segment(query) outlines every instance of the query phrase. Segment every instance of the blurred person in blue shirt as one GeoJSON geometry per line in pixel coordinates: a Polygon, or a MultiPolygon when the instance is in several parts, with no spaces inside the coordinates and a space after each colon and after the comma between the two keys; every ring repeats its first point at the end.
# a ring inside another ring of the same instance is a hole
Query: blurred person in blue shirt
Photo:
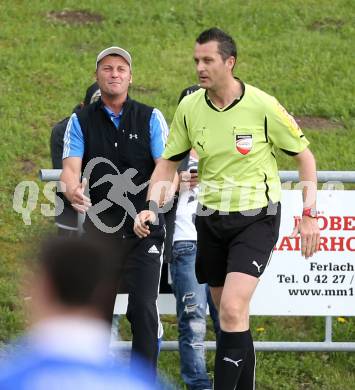
{"type": "Polygon", "coordinates": [[[32,326],[23,339],[13,346],[12,350],[0,364],[0,389],[15,390],[27,389],[36,390],[60,389],[71,390],[127,389],[150,390],[163,388],[151,375],[142,364],[136,361],[134,367],[126,368],[121,361],[119,367],[111,360],[109,352],[110,328],[112,313],[112,302],[115,298],[120,268],[116,252],[115,259],[106,244],[76,238],[59,237],[46,241],[42,244],[31,282],[32,308],[32,326]]]}

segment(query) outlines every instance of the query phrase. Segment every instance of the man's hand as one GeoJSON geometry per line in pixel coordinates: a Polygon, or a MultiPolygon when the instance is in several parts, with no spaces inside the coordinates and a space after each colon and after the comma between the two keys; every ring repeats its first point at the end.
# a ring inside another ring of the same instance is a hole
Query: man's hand
{"type": "Polygon", "coordinates": [[[91,207],[91,203],[90,199],[86,196],[84,194],[85,188],[87,184],[87,179],[83,178],[82,182],[76,187],[73,193],[71,203],[72,207],[77,211],[82,214],[83,214],[91,207]]]}
{"type": "Polygon", "coordinates": [[[149,225],[150,223],[154,223],[156,219],[156,215],[153,211],[149,210],[143,210],[136,216],[133,229],[135,233],[139,238],[143,238],[147,237],[150,233],[149,225]]]}
{"type": "Polygon", "coordinates": [[[295,227],[290,237],[291,238],[296,238],[299,232],[301,236],[301,251],[303,256],[307,259],[319,250],[320,240],[320,235],[318,223],[316,218],[309,217],[304,215],[299,222],[295,227]]]}

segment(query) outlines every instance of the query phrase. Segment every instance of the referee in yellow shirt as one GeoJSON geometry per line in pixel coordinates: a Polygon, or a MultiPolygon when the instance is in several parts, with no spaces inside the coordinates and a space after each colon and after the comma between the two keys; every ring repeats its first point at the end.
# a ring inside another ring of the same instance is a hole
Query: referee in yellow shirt
{"type": "Polygon", "coordinates": [[[281,186],[274,152],[277,147],[294,158],[298,167],[300,180],[304,183],[302,220],[292,235],[301,234],[302,254],[307,258],[315,253],[319,245],[319,230],[316,217],[316,192],[317,184],[315,159],[308,148],[309,143],[295,121],[275,98],[233,76],[233,71],[237,57],[237,49],[234,39],[220,29],[212,28],[201,33],[195,43],[194,59],[201,89],[183,99],[177,108],[162,160],[157,165],[152,176],[148,193],[147,208],[136,217],[134,230],[139,237],[146,237],[150,233],[148,221],[154,222],[164,199],[164,191],[154,190],[164,181],[172,182],[179,162],[194,148],[199,156],[198,174],[200,182],[199,207],[196,220],[197,240],[196,276],[200,283],[208,283],[220,317],[221,333],[218,341],[215,361],[214,390],[255,389],[255,354],[252,337],[249,328],[249,304],[259,280],[269,261],[279,234],[281,186]]]}

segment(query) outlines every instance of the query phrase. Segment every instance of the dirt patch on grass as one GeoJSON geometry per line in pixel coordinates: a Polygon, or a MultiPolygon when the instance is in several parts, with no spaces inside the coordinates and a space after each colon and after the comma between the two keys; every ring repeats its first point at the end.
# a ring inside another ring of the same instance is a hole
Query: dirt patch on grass
{"type": "Polygon", "coordinates": [[[20,168],[23,173],[28,174],[34,171],[36,167],[36,165],[32,160],[26,159],[20,159],[20,168]]]}
{"type": "Polygon", "coordinates": [[[332,130],[341,129],[344,127],[341,123],[327,118],[310,116],[296,116],[295,119],[298,124],[301,128],[304,128],[318,130],[326,129],[327,130],[332,130]]]}
{"type": "Polygon", "coordinates": [[[97,13],[93,13],[89,11],[83,10],[65,10],[61,11],[52,11],[47,13],[46,16],[49,20],[64,23],[70,25],[82,25],[94,23],[100,23],[104,20],[103,16],[97,13]]]}
{"type": "Polygon", "coordinates": [[[341,29],[344,25],[345,23],[344,21],[340,19],[325,18],[321,20],[316,20],[311,24],[307,27],[311,30],[316,31],[330,30],[337,31],[341,29]]]}

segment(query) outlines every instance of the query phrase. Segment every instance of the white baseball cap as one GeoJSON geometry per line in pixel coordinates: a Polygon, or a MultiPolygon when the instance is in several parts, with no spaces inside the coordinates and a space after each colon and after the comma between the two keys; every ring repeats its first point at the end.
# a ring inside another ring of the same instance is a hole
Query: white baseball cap
{"type": "Polygon", "coordinates": [[[132,61],[130,53],[123,49],[119,47],[114,46],[105,49],[98,54],[96,62],[96,70],[99,62],[105,57],[109,55],[115,54],[120,56],[124,58],[131,68],[132,64],[132,61]]]}

